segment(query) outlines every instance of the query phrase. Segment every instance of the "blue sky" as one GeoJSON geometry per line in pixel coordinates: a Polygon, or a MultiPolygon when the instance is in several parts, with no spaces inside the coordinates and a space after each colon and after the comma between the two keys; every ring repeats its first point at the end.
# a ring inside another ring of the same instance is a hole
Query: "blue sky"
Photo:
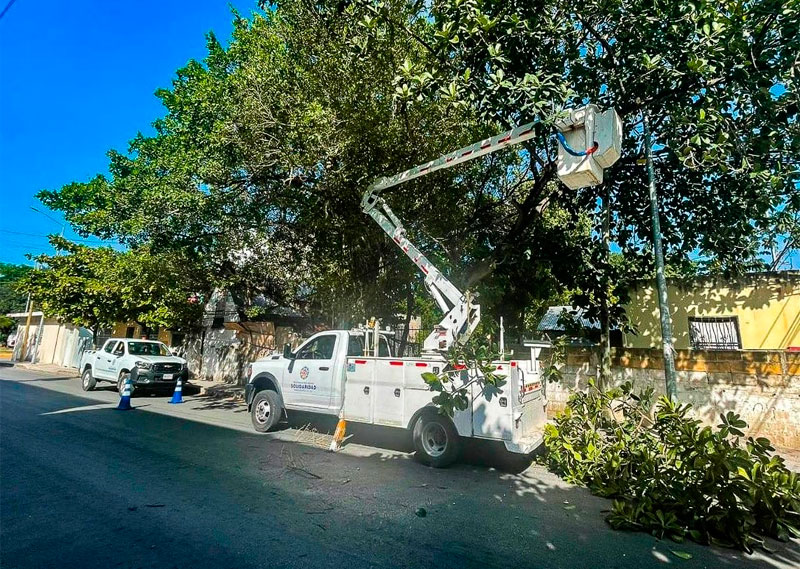
{"type": "MultiPolygon", "coordinates": [[[[0,262],[28,263],[24,253],[52,252],[45,235],[61,231],[60,214],[46,210],[33,196],[41,189],[54,189],[72,181],[84,181],[107,169],[106,152],[111,148],[125,152],[128,142],[138,131],[151,132],[150,123],[164,112],[154,93],[157,88],[169,86],[175,71],[192,59],[201,59],[205,54],[205,34],[212,29],[223,42],[232,30],[230,4],[246,15],[257,8],[256,0],[142,0],[135,2],[72,0],[16,0],[0,21],[0,223],[0,262]],[[57,220],[31,210],[35,206],[57,220]]],[[[66,237],[81,239],[67,228],[66,237]]],[[[9,1],[0,0],[0,11],[9,1]]]]}

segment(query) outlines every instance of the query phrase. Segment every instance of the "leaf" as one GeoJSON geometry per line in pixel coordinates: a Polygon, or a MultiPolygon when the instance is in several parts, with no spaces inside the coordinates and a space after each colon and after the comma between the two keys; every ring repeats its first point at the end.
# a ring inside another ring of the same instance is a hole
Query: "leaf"
{"type": "Polygon", "coordinates": [[[690,553],[682,551],[670,550],[671,553],[677,557],[686,560],[692,559],[693,557],[690,553]]]}

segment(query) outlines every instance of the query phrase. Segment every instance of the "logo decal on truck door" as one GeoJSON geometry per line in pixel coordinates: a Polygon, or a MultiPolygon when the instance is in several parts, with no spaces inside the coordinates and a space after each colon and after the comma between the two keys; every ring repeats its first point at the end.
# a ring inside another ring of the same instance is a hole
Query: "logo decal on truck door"
{"type": "Polygon", "coordinates": [[[308,367],[304,366],[299,373],[299,381],[290,383],[290,388],[294,390],[312,391],[317,389],[317,385],[313,383],[309,382],[308,383],[304,382],[309,378],[310,371],[308,367]]]}

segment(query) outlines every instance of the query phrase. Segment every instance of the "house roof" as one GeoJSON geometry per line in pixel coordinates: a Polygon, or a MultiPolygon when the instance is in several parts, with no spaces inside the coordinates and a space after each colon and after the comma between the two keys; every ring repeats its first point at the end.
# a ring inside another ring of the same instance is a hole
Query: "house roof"
{"type": "MultiPolygon", "coordinates": [[[[7,317],[12,318],[27,318],[29,312],[20,312],[18,313],[10,313],[6,314],[7,317]]],[[[35,311],[31,313],[31,317],[39,317],[43,316],[43,311],[35,311]]]]}
{"type": "Polygon", "coordinates": [[[565,331],[564,325],[559,322],[562,313],[566,312],[565,318],[572,318],[576,325],[584,329],[600,329],[599,322],[584,317],[585,311],[580,308],[569,306],[554,306],[548,308],[537,326],[537,331],[565,331]]]}

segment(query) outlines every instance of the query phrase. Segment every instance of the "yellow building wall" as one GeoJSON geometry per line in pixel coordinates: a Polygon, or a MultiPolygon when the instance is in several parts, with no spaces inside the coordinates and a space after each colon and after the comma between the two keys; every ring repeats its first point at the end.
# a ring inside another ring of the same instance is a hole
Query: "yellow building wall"
{"type": "MultiPolygon", "coordinates": [[[[710,279],[700,279],[689,282],[668,282],[668,293],[675,349],[690,349],[688,317],[737,316],[743,349],[785,349],[789,347],[800,347],[800,273],[777,273],[769,276],[755,275],[729,281],[710,279]]],[[[631,292],[631,300],[626,306],[627,314],[638,335],[625,334],[624,346],[635,348],[657,347],[661,345],[660,321],[655,283],[640,286],[631,292]]]]}
{"type": "MultiPolygon", "coordinates": [[[[134,333],[133,338],[137,339],[141,338],[142,330],[138,324],[134,323],[125,323],[119,322],[114,325],[112,333],[112,337],[118,338],[122,338],[126,337],[127,327],[134,327],[134,333]]],[[[159,328],[158,340],[169,346],[171,341],[171,332],[163,328],[159,328]]]]}

